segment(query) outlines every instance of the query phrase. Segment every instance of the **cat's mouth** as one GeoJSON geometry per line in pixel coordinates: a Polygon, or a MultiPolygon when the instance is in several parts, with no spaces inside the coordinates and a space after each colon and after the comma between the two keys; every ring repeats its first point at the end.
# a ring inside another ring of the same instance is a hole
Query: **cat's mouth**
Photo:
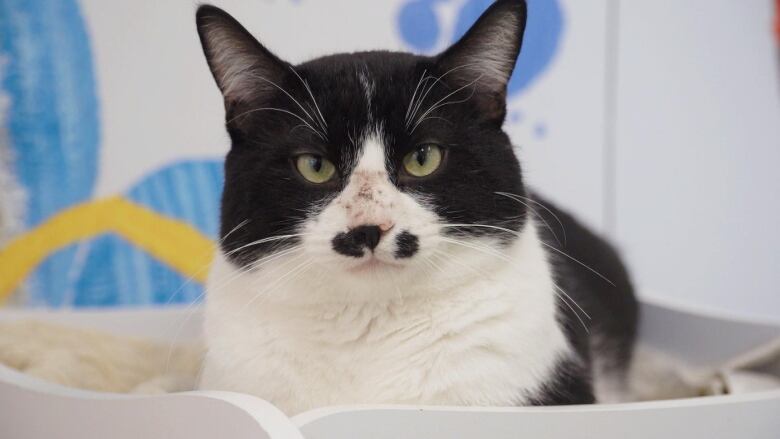
{"type": "Polygon", "coordinates": [[[357,274],[360,273],[365,273],[388,270],[399,270],[405,267],[401,264],[382,260],[374,255],[372,255],[355,265],[348,268],[347,271],[357,274]]]}

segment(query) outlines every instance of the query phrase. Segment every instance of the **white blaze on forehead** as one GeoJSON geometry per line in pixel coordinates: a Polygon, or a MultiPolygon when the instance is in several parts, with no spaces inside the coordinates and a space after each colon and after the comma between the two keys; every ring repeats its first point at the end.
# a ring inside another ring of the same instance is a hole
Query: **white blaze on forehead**
{"type": "Polygon", "coordinates": [[[371,134],[364,140],[359,158],[347,185],[338,199],[338,204],[344,208],[347,218],[347,224],[349,228],[367,224],[374,224],[388,230],[393,224],[393,206],[399,191],[390,182],[385,163],[385,147],[377,134],[371,134]]]}
{"type": "Polygon", "coordinates": [[[365,139],[359,160],[353,173],[359,172],[380,171],[386,173],[385,156],[385,148],[383,143],[379,137],[375,134],[372,134],[365,139]]]}
{"type": "Polygon", "coordinates": [[[366,99],[367,107],[367,112],[368,120],[372,121],[371,104],[374,92],[374,85],[373,81],[369,77],[367,71],[359,71],[358,76],[360,82],[366,99]]]}

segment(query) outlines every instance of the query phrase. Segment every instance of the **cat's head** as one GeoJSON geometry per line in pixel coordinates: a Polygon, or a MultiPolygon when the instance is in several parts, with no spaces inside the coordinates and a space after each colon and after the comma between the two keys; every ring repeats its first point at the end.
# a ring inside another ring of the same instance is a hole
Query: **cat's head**
{"type": "Polygon", "coordinates": [[[507,85],[519,54],[526,18],[526,8],[523,0],[500,0],[493,4],[458,42],[439,55],[432,57],[382,51],[331,55],[293,66],[271,53],[226,12],[204,5],[197,12],[197,26],[207,61],[223,95],[232,147],[226,159],[221,219],[221,251],[237,267],[262,269],[263,265],[287,258],[288,268],[305,265],[353,286],[369,279],[386,279],[401,287],[428,277],[455,275],[440,272],[445,259],[449,267],[460,258],[465,271],[479,258],[487,264],[496,262],[501,249],[511,244],[525,223],[526,208],[507,194],[524,195],[518,159],[502,126],[505,117],[507,85]]]}

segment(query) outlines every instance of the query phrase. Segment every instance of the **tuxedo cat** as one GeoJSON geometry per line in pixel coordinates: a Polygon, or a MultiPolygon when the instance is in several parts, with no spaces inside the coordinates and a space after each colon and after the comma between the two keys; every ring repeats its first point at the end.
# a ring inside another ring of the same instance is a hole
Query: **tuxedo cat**
{"type": "Polygon", "coordinates": [[[227,130],[233,143],[226,160],[219,250],[207,286],[205,335],[208,349],[199,387],[249,393],[267,399],[289,414],[327,405],[369,403],[505,406],[509,405],[576,404],[612,399],[622,388],[631,357],[639,312],[629,278],[614,249],[571,217],[527,189],[513,148],[504,130],[507,85],[521,47],[527,8],[522,0],[497,0],[456,44],[434,57],[383,51],[330,55],[292,66],[258,43],[232,16],[210,5],[198,8],[197,27],[209,67],[224,98],[227,130]]]}

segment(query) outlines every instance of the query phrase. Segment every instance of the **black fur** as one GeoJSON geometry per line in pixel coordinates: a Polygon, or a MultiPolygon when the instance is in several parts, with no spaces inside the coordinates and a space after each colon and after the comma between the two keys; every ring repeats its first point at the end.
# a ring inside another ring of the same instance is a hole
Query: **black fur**
{"type": "Polygon", "coordinates": [[[409,258],[416,254],[419,249],[419,240],[417,236],[407,231],[403,231],[397,236],[396,240],[397,248],[394,256],[398,259],[405,258],[409,258]]]}
{"type": "Polygon", "coordinates": [[[377,246],[381,238],[382,232],[378,226],[372,225],[364,225],[352,229],[347,232],[339,233],[332,241],[332,246],[335,251],[346,256],[359,257],[363,256],[365,248],[371,251],[377,246]]]}
{"type": "MultiPolygon", "coordinates": [[[[637,320],[637,306],[626,271],[613,249],[566,214],[535,195],[533,201],[519,202],[497,192],[528,196],[513,146],[501,127],[506,114],[506,87],[520,49],[525,23],[526,8],[523,0],[498,0],[460,41],[440,55],[431,57],[381,51],[331,55],[293,66],[273,55],[226,13],[211,6],[200,6],[197,15],[198,30],[209,65],[225,97],[227,129],[233,144],[225,162],[225,179],[221,215],[221,248],[236,265],[246,266],[271,251],[296,243],[296,239],[247,245],[264,238],[295,233],[302,220],[315,214],[344,188],[366,136],[375,132],[382,136],[390,178],[399,190],[423,197],[445,223],[492,225],[501,228],[457,227],[446,232],[468,237],[493,234],[509,244],[531,215],[541,216],[554,232],[541,227],[544,242],[549,245],[557,282],[592,318],[577,317],[561,299],[558,318],[580,358],[561,360],[553,376],[535,395],[525,395],[538,404],[592,403],[592,361],[595,354],[607,357],[609,366],[623,372],[630,360],[637,320]],[[412,178],[403,171],[402,160],[406,154],[426,143],[435,142],[444,150],[441,168],[426,178],[412,178]],[[453,96],[458,105],[441,105],[413,130],[405,125],[407,108],[423,75],[437,78],[425,101],[430,104],[453,96]],[[315,185],[303,179],[294,167],[294,157],[304,153],[321,155],[333,161],[338,174],[330,183],[315,185]],[[252,87],[233,90],[220,62],[225,50],[246,60],[257,81],[252,87]],[[309,85],[323,117],[323,126],[309,129],[290,114],[301,110],[282,89],[302,102],[309,102],[309,85]],[[495,35],[509,35],[486,78],[478,75],[484,65],[471,68],[485,50],[496,48],[495,35]],[[361,81],[368,77],[376,90],[368,103],[361,81]],[[608,281],[554,250],[568,254],[606,277],[608,281]],[[211,38],[211,32],[218,32],[221,38],[211,38]],[[219,46],[226,39],[230,45],[219,46]]],[[[335,251],[359,258],[377,236],[346,230],[331,241],[335,251]]],[[[396,258],[410,258],[419,250],[418,238],[407,232],[397,238],[396,258]]]]}
{"type": "Polygon", "coordinates": [[[571,403],[578,403],[593,397],[589,379],[580,381],[576,386],[571,385],[575,376],[592,377],[594,356],[618,379],[624,379],[631,360],[639,316],[639,308],[629,276],[616,251],[604,240],[587,229],[569,214],[536,194],[531,194],[535,212],[542,220],[540,230],[544,244],[565,254],[551,250],[549,256],[552,261],[556,283],[570,296],[571,300],[559,295],[559,320],[563,326],[570,341],[583,363],[579,364],[568,361],[561,361],[553,378],[535,398],[541,401],[560,400],[567,395],[571,403]]]}
{"type": "Polygon", "coordinates": [[[556,366],[551,379],[544,383],[538,391],[529,397],[531,405],[559,405],[590,404],[595,402],[590,372],[587,367],[582,364],[572,360],[561,360],[556,366]]]}

